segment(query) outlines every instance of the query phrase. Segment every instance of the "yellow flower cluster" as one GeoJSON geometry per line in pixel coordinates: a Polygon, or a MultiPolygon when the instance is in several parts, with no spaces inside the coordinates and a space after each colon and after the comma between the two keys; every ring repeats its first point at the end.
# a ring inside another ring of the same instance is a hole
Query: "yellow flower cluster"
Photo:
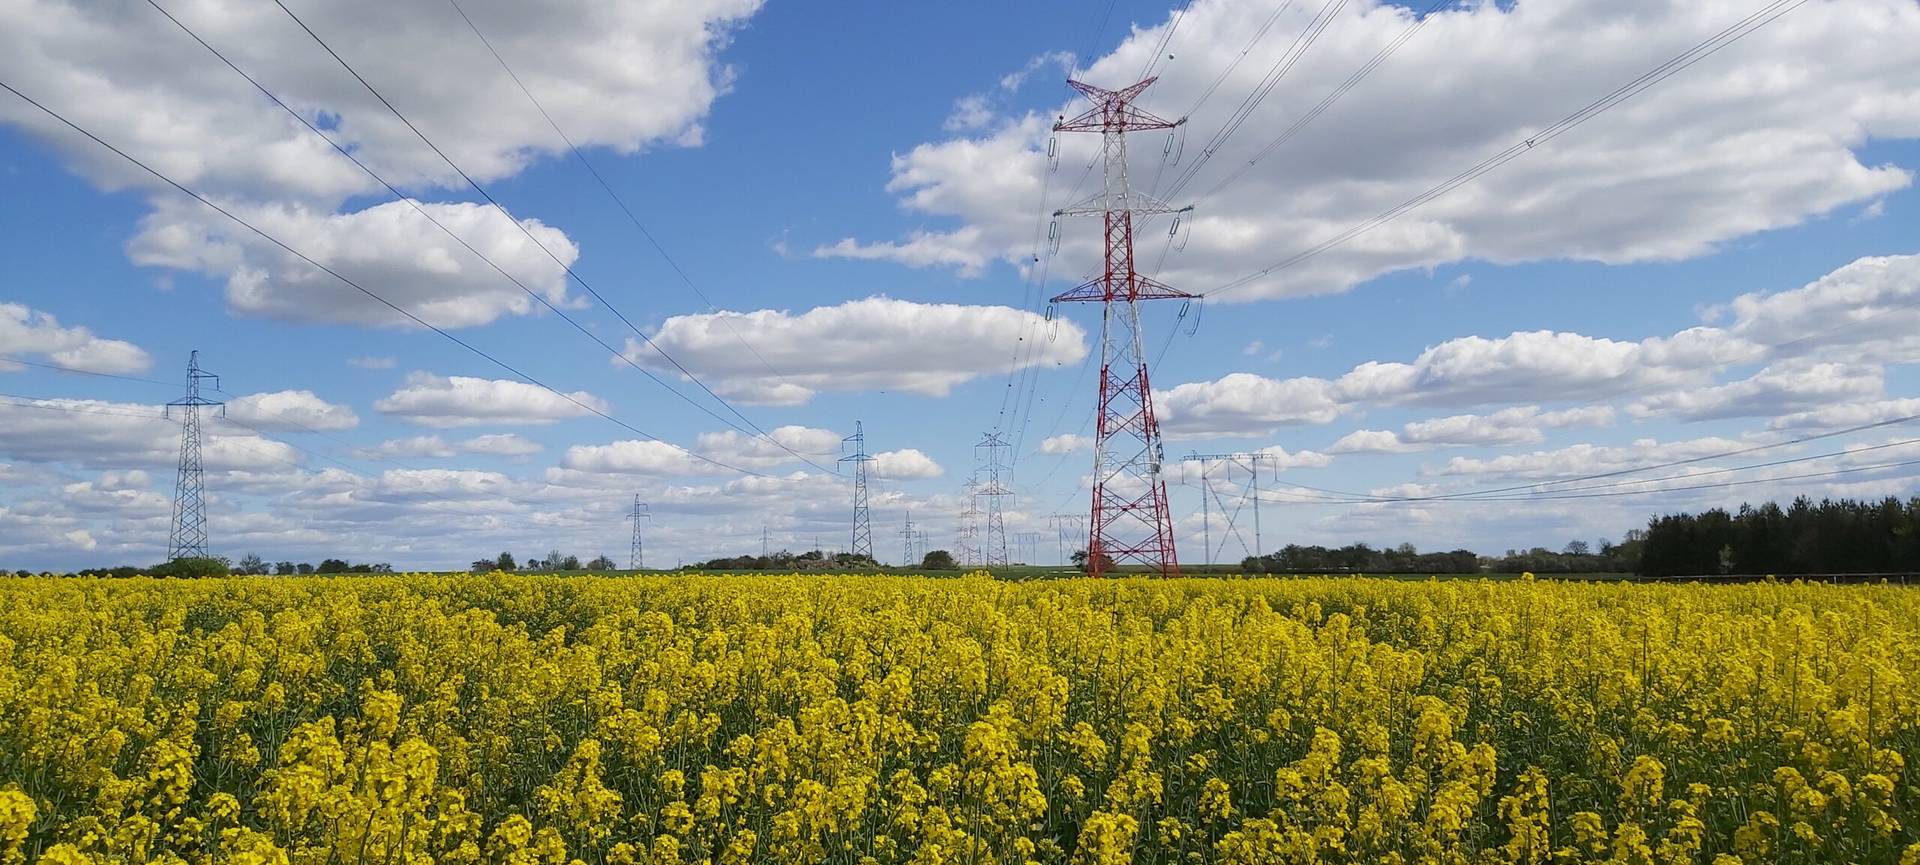
{"type": "Polygon", "coordinates": [[[0,863],[631,865],[785,863],[860,865],[1111,865],[1115,863],[1920,863],[1920,791],[1908,769],[1920,750],[1920,593],[1895,587],[1764,584],[1719,587],[1325,579],[1035,582],[803,576],[575,578],[497,575],[195,581],[26,579],[0,582],[0,863]]]}

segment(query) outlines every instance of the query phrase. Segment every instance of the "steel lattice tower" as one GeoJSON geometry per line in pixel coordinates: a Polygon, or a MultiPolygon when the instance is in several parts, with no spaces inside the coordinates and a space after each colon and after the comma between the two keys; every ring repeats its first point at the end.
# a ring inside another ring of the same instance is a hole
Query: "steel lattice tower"
{"type": "Polygon", "coordinates": [[[903,539],[903,566],[910,567],[918,563],[914,556],[915,549],[916,533],[910,510],[907,510],[904,524],[900,532],[903,539]]]}
{"type": "Polygon", "coordinates": [[[1132,101],[1157,79],[1149,78],[1114,92],[1069,79],[1068,84],[1095,103],[1087,112],[1054,124],[1057,132],[1099,132],[1103,137],[1104,189],[1088,199],[1055,212],[1059,215],[1101,215],[1105,248],[1102,274],[1051,300],[1055,302],[1097,302],[1103,304],[1102,341],[1090,524],[1088,538],[1088,573],[1100,577],[1112,565],[1131,560],[1164,577],[1179,574],[1171,514],[1162,477],[1163,447],[1153,408],[1138,301],[1197,297],[1136,273],[1133,238],[1136,217],[1185,211],[1129,188],[1125,139],[1128,132],[1173,128],[1185,122],[1164,120],[1133,106],[1132,101]]]}
{"type": "MultiPolygon", "coordinates": [[[[1245,541],[1235,525],[1239,511],[1248,501],[1252,502],[1254,543],[1248,553],[1257,558],[1263,554],[1260,521],[1259,468],[1262,463],[1268,464],[1277,475],[1277,465],[1273,454],[1262,452],[1242,452],[1217,454],[1192,454],[1182,457],[1183,462],[1196,462],[1200,464],[1203,526],[1203,551],[1202,564],[1210,564],[1216,552],[1211,542],[1211,506],[1217,504],[1221,514],[1226,520],[1226,532],[1238,539],[1245,549],[1245,541]],[[1234,467],[1247,469],[1248,475],[1242,491],[1241,504],[1230,511],[1212,482],[1210,475],[1215,464],[1226,464],[1228,481],[1232,480],[1234,467]]],[[[1224,551],[1227,539],[1224,535],[1219,551],[1224,551]]]]}
{"type": "Polygon", "coordinates": [[[961,518],[956,540],[961,558],[961,564],[971,567],[980,565],[979,520],[981,513],[979,506],[979,490],[982,484],[976,479],[969,479],[964,486],[965,507],[961,513],[961,518]]]}
{"type": "Polygon", "coordinates": [[[856,420],[856,432],[842,440],[842,451],[846,451],[848,445],[853,445],[853,453],[842,456],[839,462],[853,462],[853,521],[849,554],[857,556],[873,557],[868,496],[867,464],[875,459],[866,452],[862,423],[856,420]]]}
{"type": "Polygon", "coordinates": [[[634,498],[633,509],[627,518],[633,521],[630,549],[629,570],[640,570],[644,568],[642,521],[649,521],[651,517],[648,504],[643,502],[637,493],[634,498]]]}
{"type": "Polygon", "coordinates": [[[986,478],[985,483],[975,491],[975,496],[986,498],[986,537],[981,553],[987,567],[1010,565],[1004,519],[1004,501],[1014,495],[1009,487],[1011,471],[1006,462],[1007,452],[1012,448],[999,433],[989,433],[976,446],[976,456],[981,462],[980,471],[986,478]]]}
{"type": "Polygon", "coordinates": [[[168,404],[165,413],[170,418],[173,409],[180,408],[183,427],[168,555],[168,561],[183,558],[208,556],[200,411],[201,407],[219,407],[225,404],[200,396],[201,381],[211,381],[214,389],[219,390],[218,376],[199,369],[196,349],[190,353],[185,396],[168,404]]]}

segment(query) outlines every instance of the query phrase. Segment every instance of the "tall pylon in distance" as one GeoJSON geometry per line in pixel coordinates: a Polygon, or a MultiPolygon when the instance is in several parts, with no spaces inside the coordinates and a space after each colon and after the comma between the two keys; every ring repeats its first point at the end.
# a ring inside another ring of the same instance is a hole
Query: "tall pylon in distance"
{"type": "Polygon", "coordinates": [[[903,539],[903,553],[902,566],[911,567],[917,564],[922,559],[916,559],[915,554],[917,534],[911,516],[911,511],[907,509],[904,524],[900,532],[903,539]]]}
{"type": "Polygon", "coordinates": [[[1139,274],[1135,270],[1134,235],[1136,217],[1181,212],[1190,208],[1177,208],[1129,187],[1125,138],[1128,132],[1175,128],[1186,121],[1167,121],[1135,107],[1131,102],[1157,79],[1149,78],[1121,90],[1108,90],[1069,79],[1069,85],[1093,101],[1093,107],[1072,119],[1063,119],[1053,127],[1056,132],[1099,132],[1103,138],[1104,188],[1088,199],[1056,211],[1055,215],[1100,215],[1103,220],[1105,249],[1102,274],[1075,288],[1052,298],[1052,302],[1095,302],[1103,304],[1102,339],[1090,525],[1088,532],[1089,574],[1100,577],[1112,565],[1132,561],[1163,577],[1179,574],[1172,521],[1162,474],[1163,445],[1152,405],[1147,358],[1138,305],[1143,300],[1196,298],[1139,274]]]}
{"type": "Polygon", "coordinates": [[[642,523],[651,519],[649,507],[637,493],[634,498],[633,509],[627,518],[633,521],[630,549],[629,570],[644,570],[644,552],[642,523]]]}
{"type": "Polygon", "coordinates": [[[856,433],[843,439],[842,446],[843,455],[839,461],[853,463],[853,520],[849,553],[855,556],[873,557],[868,496],[867,466],[874,458],[866,452],[862,422],[856,420],[856,433]],[[850,445],[853,452],[846,453],[850,445]]]}
{"type": "Polygon", "coordinates": [[[981,514],[979,506],[979,491],[981,484],[977,478],[970,478],[964,485],[963,501],[965,506],[962,511],[956,537],[960,562],[963,566],[972,567],[981,565],[979,530],[979,518],[981,514]]]}
{"type": "Polygon", "coordinates": [[[202,434],[199,411],[203,407],[223,407],[224,403],[200,396],[201,381],[211,381],[214,389],[219,390],[218,377],[199,368],[197,350],[190,352],[185,396],[168,403],[164,413],[170,418],[174,409],[180,409],[182,434],[168,554],[168,561],[190,557],[205,557],[209,556],[204,493],[204,474],[202,460],[202,434]]]}
{"type": "Polygon", "coordinates": [[[979,474],[985,478],[975,495],[986,499],[986,535],[982,549],[982,556],[987,567],[1004,567],[1010,564],[1004,520],[1004,501],[1011,497],[1011,470],[1007,463],[1007,456],[1011,447],[999,433],[989,433],[976,446],[976,457],[980,461],[979,474]]]}

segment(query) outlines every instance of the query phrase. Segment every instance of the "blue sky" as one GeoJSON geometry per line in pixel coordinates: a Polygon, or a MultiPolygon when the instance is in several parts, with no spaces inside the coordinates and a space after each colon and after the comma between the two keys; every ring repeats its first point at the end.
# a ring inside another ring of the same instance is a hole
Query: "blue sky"
{"type": "MultiPolygon", "coordinates": [[[[947,547],[981,435],[999,428],[1018,444],[1008,531],[1042,533],[1037,559],[1057,556],[1048,514],[1084,512],[1091,417],[1097,310],[1069,305],[1050,340],[1041,299],[1082,280],[1095,261],[1096,225],[1063,219],[1058,253],[1032,242],[1089,164],[1096,142],[1068,134],[1049,178],[1047,123],[1078,108],[1064,74],[1121,87],[1156,57],[1144,108],[1190,119],[1180,162],[1163,165],[1157,132],[1130,141],[1135,184],[1196,206],[1185,249],[1164,256],[1164,222],[1141,229],[1142,269],[1210,299],[1178,323],[1175,303],[1146,310],[1152,352],[1179,326],[1154,379],[1170,453],[1271,450],[1263,544],[1373,542],[1482,550],[1618,536],[1656,512],[1797,495],[1910,495],[1906,445],[1710,477],[1743,485],[1700,490],[1690,474],[1905,440],[1897,424],[1796,445],[1790,439],[1917,414],[1913,299],[1920,286],[1912,171],[1920,167],[1920,76],[1909,61],[1920,8],[1906,0],[1816,0],[1486,176],[1295,268],[1216,291],[1474,165],[1759,9],[1759,2],[1528,3],[1451,6],[1421,22],[1403,6],[1223,0],[1054,4],[801,4],[731,0],[613,9],[557,2],[461,4],[717,311],[695,296],[556,137],[450,7],[288,4],[614,307],[760,428],[825,467],[858,418],[876,453],[875,548],[893,561],[906,511],[947,547]],[[1608,497],[1522,501],[1335,502],[1292,484],[1367,496],[1432,496],[1580,477],[1761,445],[1768,451],[1643,473],[1608,497]],[[1418,23],[1381,66],[1265,158],[1255,156],[1348,76],[1418,23]],[[1251,107],[1210,160],[1201,153],[1239,106],[1251,107]],[[1316,13],[1338,6],[1322,35],[1304,41],[1316,13]],[[1011,383],[1032,408],[1000,413],[1011,383]],[[1269,97],[1249,97],[1285,65],[1269,97]]],[[[148,6],[69,8],[25,0],[0,7],[0,79],[511,365],[645,432],[755,473],[716,472],[541,391],[250,239],[192,200],[135,173],[10,94],[0,103],[0,357],[176,383],[191,349],[221,378],[236,421],[210,423],[208,487],[214,552],[299,560],[333,556],[446,568],[498,551],[625,555],[623,512],[636,493],[652,503],[649,564],[756,549],[764,526],[782,547],[845,546],[849,483],[709,415],[734,416],[642,346],[621,363],[402,206],[148,6]]],[[[58,568],[159,560],[164,554],[178,428],[152,416],[178,387],[0,363],[0,567],[58,568]]],[[[276,8],[204,0],[168,10],[490,257],[616,348],[638,336],[449,171],[276,8]]],[[[1171,476],[1184,560],[1201,558],[1198,477],[1171,476]]]]}

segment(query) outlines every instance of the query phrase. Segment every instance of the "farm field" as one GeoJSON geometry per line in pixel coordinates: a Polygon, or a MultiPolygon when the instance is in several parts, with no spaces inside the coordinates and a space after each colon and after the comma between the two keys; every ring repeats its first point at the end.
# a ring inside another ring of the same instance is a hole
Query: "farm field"
{"type": "Polygon", "coordinates": [[[1763,583],[1729,586],[1351,579],[1034,581],[812,576],[566,578],[501,576],[0,581],[0,862],[930,863],[1443,862],[1920,862],[1920,796],[1909,767],[1920,754],[1920,594],[1896,587],[1763,583]]]}

